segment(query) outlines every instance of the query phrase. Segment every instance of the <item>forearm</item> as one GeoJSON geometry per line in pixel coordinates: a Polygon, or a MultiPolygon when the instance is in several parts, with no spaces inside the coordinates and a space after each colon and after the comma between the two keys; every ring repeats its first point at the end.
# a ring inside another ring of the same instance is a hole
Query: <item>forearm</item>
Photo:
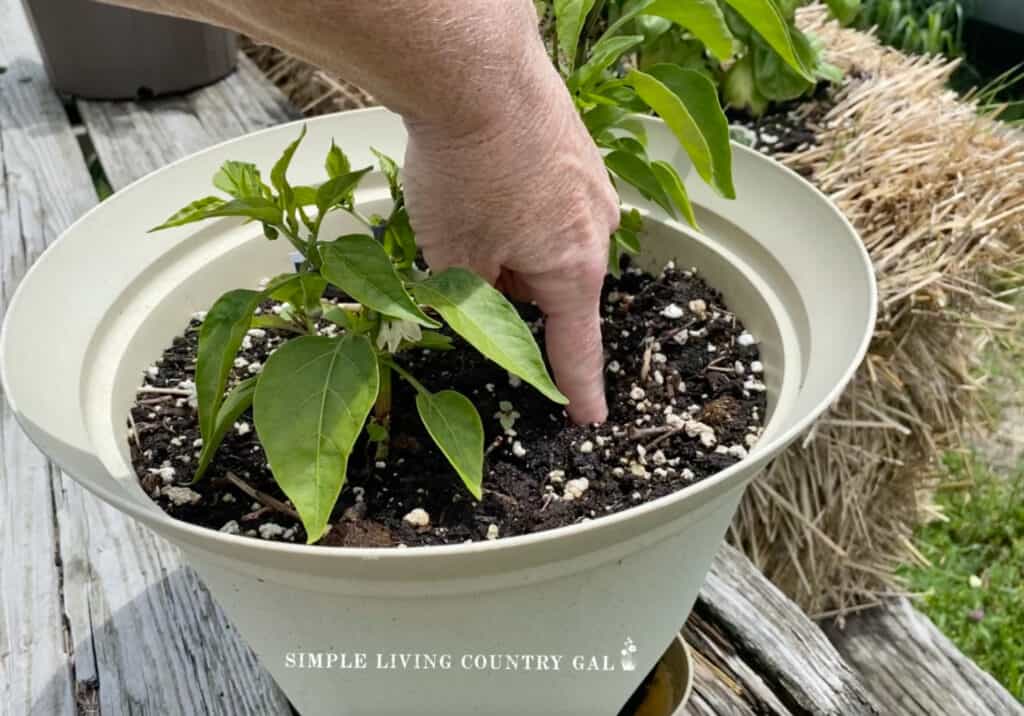
{"type": "Polygon", "coordinates": [[[539,66],[547,61],[536,28],[535,12],[531,0],[434,0],[428,3],[397,0],[300,0],[284,3],[274,0],[107,0],[118,4],[205,21],[237,30],[361,85],[386,106],[402,114],[407,120],[467,130],[492,119],[490,113],[504,109],[532,90],[531,85],[546,81],[539,66]]]}

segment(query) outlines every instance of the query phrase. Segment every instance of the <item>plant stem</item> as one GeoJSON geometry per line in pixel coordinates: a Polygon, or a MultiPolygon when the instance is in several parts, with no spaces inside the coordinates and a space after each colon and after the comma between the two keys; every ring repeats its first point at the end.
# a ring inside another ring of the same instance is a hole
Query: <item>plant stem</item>
{"type": "Polygon", "coordinates": [[[250,497],[260,503],[271,509],[289,516],[297,520],[302,521],[296,510],[279,500],[256,489],[228,470],[224,476],[229,482],[250,497]]]}
{"type": "MultiPolygon", "coordinates": [[[[392,368],[386,361],[379,361],[380,382],[378,396],[374,408],[374,420],[386,430],[390,430],[390,418],[392,403],[392,368]]],[[[387,439],[377,443],[376,454],[376,460],[386,460],[389,445],[387,439]]]]}
{"type": "Polygon", "coordinates": [[[392,369],[407,382],[415,388],[419,393],[430,394],[429,390],[406,370],[388,358],[381,358],[382,364],[386,363],[392,369]]]}

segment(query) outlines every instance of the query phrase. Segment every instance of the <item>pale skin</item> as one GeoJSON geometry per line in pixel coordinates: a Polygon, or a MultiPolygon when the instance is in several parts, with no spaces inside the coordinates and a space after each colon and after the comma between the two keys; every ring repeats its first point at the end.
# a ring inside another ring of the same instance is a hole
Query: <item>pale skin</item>
{"type": "Polygon", "coordinates": [[[546,313],[546,347],[558,386],[570,398],[569,414],[577,423],[602,422],[607,418],[599,310],[600,291],[607,264],[608,241],[619,220],[617,199],[601,160],[541,42],[531,0],[434,0],[430,2],[359,0],[107,0],[141,9],[188,17],[235,29],[355,82],[402,116],[410,134],[403,172],[410,218],[427,261],[435,271],[454,265],[469,267],[519,300],[533,300],[546,313]]]}

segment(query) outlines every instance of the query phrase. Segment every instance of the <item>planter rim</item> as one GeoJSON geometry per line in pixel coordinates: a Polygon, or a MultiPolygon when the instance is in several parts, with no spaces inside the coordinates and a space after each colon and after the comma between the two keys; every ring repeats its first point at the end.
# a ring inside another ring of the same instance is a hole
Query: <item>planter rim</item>
{"type": "MultiPolygon", "coordinates": [[[[869,320],[852,358],[831,390],[801,418],[769,440],[757,443],[747,458],[697,483],[652,501],[582,523],[564,526],[530,534],[454,545],[424,545],[403,549],[389,548],[324,547],[258,539],[228,534],[173,518],[156,505],[146,506],[114,490],[98,485],[87,485],[88,489],[112,505],[145,523],[157,523],[187,543],[219,543],[224,547],[274,553],[283,557],[313,554],[338,560],[355,559],[398,563],[433,556],[448,556],[504,552],[556,540],[564,536],[590,533],[661,509],[718,487],[734,479],[762,454],[775,453],[802,433],[839,397],[863,359],[869,346],[877,313],[877,284],[869,254],[849,221],[823,193],[792,170],[753,150],[733,142],[733,152],[775,165],[776,169],[803,184],[839,219],[860,260],[859,266],[843,268],[863,273],[870,290],[869,320]]],[[[0,384],[19,423],[23,420],[15,395],[26,388],[14,386],[9,378],[4,357],[15,350],[9,338],[10,316],[18,311],[28,285],[47,262],[50,249],[64,242],[75,229],[94,214],[105,210],[108,202],[102,202],[88,211],[61,233],[27,271],[11,299],[0,333],[0,384]]],[[[222,142],[177,160],[137,180],[117,193],[116,197],[129,197],[136,187],[149,181],[163,171],[252,136],[280,131],[284,128],[333,121],[340,115],[387,114],[385,107],[371,107],[298,120],[270,127],[222,142]]],[[[657,118],[649,117],[644,121],[661,124],[657,118]]],[[[86,442],[91,445],[91,437],[86,435],[86,442]]]]}

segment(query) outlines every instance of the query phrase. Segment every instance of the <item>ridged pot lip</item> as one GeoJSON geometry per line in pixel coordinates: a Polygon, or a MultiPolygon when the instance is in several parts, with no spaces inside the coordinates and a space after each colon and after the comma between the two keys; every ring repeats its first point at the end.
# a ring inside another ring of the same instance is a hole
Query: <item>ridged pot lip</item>
{"type": "MultiPolygon", "coordinates": [[[[844,270],[858,270],[866,281],[869,304],[868,317],[856,350],[831,390],[800,419],[759,447],[751,457],[686,488],[661,498],[583,523],[564,526],[526,535],[454,545],[426,545],[403,549],[387,548],[323,547],[255,539],[223,533],[176,519],[166,514],[155,505],[145,505],[117,491],[98,485],[87,485],[88,489],[113,506],[168,536],[173,534],[187,544],[204,544],[213,551],[230,550],[233,555],[241,550],[287,557],[371,560],[377,562],[400,563],[407,560],[499,553],[530,548],[564,538],[588,533],[595,535],[608,528],[640,519],[679,503],[693,500],[703,493],[740,481],[754,468],[775,456],[787,445],[811,426],[815,420],[835,402],[853,377],[869,348],[877,313],[877,287],[873,267],[867,251],[850,222],[819,190],[793,171],[753,150],[733,142],[733,152],[745,155],[746,159],[772,165],[774,170],[804,185],[841,223],[860,261],[858,267],[844,266],[844,270]]],[[[136,186],[151,180],[160,173],[231,144],[253,137],[307,125],[338,121],[340,117],[390,113],[385,108],[373,107],[335,113],[274,126],[222,142],[180,159],[135,181],[118,193],[128,197],[136,186]]],[[[22,420],[7,373],[5,356],[14,349],[10,343],[8,325],[24,299],[26,288],[45,264],[45,253],[28,270],[12,297],[0,333],[0,384],[17,419],[22,420]]],[[[68,240],[78,226],[106,206],[102,202],[80,217],[51,244],[51,249],[68,240]]],[[[74,465],[60,465],[74,478],[74,465]]],[[[645,121],[661,125],[660,119],[651,117],[645,121]]]]}

